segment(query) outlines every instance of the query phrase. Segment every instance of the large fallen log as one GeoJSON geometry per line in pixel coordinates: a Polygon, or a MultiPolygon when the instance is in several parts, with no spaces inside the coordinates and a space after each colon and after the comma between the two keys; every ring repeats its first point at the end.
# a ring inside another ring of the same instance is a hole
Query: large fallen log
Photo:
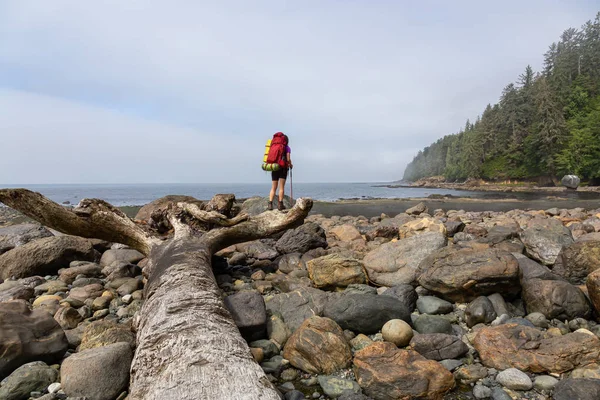
{"type": "Polygon", "coordinates": [[[294,207],[286,213],[270,211],[251,217],[241,214],[227,219],[230,209],[220,213],[211,209],[204,210],[194,204],[180,203],[162,213],[175,232],[168,238],[161,237],[147,226],[137,224],[108,203],[95,199],[85,199],[71,211],[47,199],[41,195],[24,189],[2,189],[0,193],[0,201],[50,228],[69,234],[127,244],[145,254],[149,260],[144,272],[148,279],[145,289],[145,302],[136,319],[137,347],[131,369],[130,400],[233,399],[281,399],[279,394],[253,359],[246,342],[241,336],[222,300],[211,267],[211,257],[215,252],[232,244],[266,237],[301,224],[313,205],[310,199],[298,199],[294,207]]]}

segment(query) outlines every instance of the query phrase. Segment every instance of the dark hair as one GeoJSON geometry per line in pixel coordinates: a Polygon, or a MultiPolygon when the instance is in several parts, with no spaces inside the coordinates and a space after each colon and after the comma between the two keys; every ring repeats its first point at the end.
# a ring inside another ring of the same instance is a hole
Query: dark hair
{"type": "Polygon", "coordinates": [[[289,137],[285,134],[283,135],[285,142],[286,143],[284,144],[289,145],[289,137]]]}

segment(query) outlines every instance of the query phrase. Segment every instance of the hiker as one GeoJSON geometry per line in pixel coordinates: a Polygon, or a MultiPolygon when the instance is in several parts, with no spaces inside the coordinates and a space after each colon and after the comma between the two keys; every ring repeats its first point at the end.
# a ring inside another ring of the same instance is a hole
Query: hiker
{"type": "Polygon", "coordinates": [[[289,139],[287,135],[283,134],[285,149],[283,154],[283,158],[285,167],[283,167],[271,172],[272,182],[272,186],[269,197],[268,210],[273,210],[273,200],[279,186],[278,199],[278,210],[283,210],[285,209],[283,201],[284,199],[284,191],[289,169],[294,168],[291,159],[291,149],[289,146],[289,139]]]}

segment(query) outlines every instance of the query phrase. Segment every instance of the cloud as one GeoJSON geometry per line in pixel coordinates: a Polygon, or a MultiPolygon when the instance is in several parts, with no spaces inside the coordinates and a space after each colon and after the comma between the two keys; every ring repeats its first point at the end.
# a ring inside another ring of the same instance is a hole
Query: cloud
{"type": "Polygon", "coordinates": [[[0,4],[0,89],[0,102],[11,109],[10,115],[0,115],[0,130],[11,134],[2,140],[15,152],[34,155],[18,169],[7,168],[17,162],[13,153],[0,161],[0,183],[78,182],[256,182],[266,179],[258,167],[265,140],[279,129],[291,136],[296,178],[305,181],[374,181],[398,179],[415,152],[438,138],[459,129],[467,118],[474,119],[488,102],[495,102],[503,86],[516,78],[528,63],[539,69],[545,48],[567,27],[580,25],[594,15],[593,4],[564,5],[537,1],[488,5],[479,2],[439,3],[284,1],[163,2],[147,0],[85,2],[58,0],[46,3],[8,2],[0,4]]]}

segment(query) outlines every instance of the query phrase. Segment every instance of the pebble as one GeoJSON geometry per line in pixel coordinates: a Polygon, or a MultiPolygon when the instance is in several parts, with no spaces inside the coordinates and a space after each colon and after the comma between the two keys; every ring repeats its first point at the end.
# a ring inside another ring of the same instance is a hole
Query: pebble
{"type": "Polygon", "coordinates": [[[495,400],[513,400],[511,396],[505,392],[502,388],[497,387],[492,389],[492,399],[495,400]]]}
{"type": "Polygon", "coordinates": [[[483,385],[477,384],[473,389],[473,394],[476,399],[485,399],[491,397],[492,391],[491,389],[483,385]]]}
{"type": "Polygon", "coordinates": [[[532,382],[528,375],[521,371],[515,368],[510,368],[501,372],[497,375],[496,380],[505,387],[509,389],[516,390],[530,390],[533,386],[532,382]]]}
{"type": "Polygon", "coordinates": [[[541,376],[537,376],[534,381],[534,388],[538,390],[542,390],[549,391],[553,389],[559,381],[555,378],[551,376],[547,375],[543,375],[541,376]]]}
{"type": "Polygon", "coordinates": [[[128,304],[130,304],[133,299],[133,296],[130,294],[126,294],[126,295],[122,297],[122,299],[123,303],[128,304]]]}
{"type": "Polygon", "coordinates": [[[382,335],[384,340],[393,343],[399,347],[404,347],[408,345],[413,336],[413,331],[410,325],[404,321],[399,319],[392,319],[385,323],[381,330],[382,335]]]}
{"type": "Polygon", "coordinates": [[[61,384],[57,382],[53,383],[47,388],[48,392],[54,394],[52,393],[57,393],[61,388],[61,384]]]}

